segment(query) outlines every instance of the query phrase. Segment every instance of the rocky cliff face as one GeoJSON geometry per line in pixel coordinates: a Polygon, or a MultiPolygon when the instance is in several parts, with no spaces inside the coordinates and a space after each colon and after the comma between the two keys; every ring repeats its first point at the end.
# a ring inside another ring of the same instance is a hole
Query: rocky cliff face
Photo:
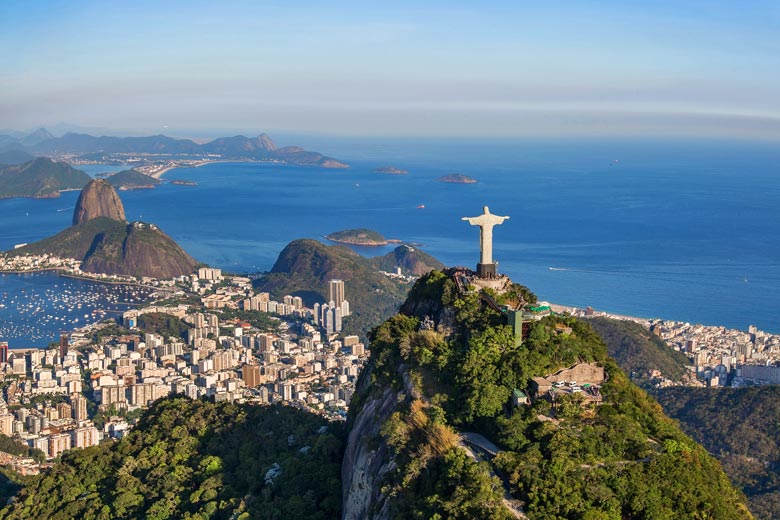
{"type": "Polygon", "coordinates": [[[380,520],[386,520],[389,514],[388,503],[380,490],[382,480],[394,467],[388,445],[381,439],[380,428],[395,410],[398,399],[397,393],[386,387],[380,394],[370,399],[357,415],[352,429],[349,435],[348,443],[342,465],[342,488],[343,500],[342,519],[347,520],[359,520],[369,518],[380,520]]]}
{"type": "Polygon", "coordinates": [[[401,364],[398,369],[403,385],[402,391],[396,391],[389,387],[383,387],[381,391],[371,391],[370,384],[371,378],[370,369],[362,374],[356,391],[368,397],[353,420],[342,465],[342,493],[343,497],[342,520],[388,520],[390,512],[390,503],[381,490],[383,483],[396,467],[390,448],[380,433],[382,426],[399,407],[410,399],[418,399],[422,397],[412,384],[408,371],[401,364]]]}
{"type": "Polygon", "coordinates": [[[100,179],[94,179],[87,184],[82,190],[76,205],[73,216],[73,225],[77,225],[98,217],[105,217],[119,221],[125,221],[126,219],[123,205],[116,191],[107,181],[100,179]]]}

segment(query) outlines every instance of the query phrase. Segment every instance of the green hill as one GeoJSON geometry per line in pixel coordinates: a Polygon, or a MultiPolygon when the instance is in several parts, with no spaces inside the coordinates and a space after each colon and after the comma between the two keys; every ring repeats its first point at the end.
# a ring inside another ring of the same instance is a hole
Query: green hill
{"type": "Polygon", "coordinates": [[[133,169],[132,169],[115,173],[105,178],[112,186],[118,189],[129,189],[150,188],[159,185],[162,181],[133,169]]]}
{"type": "Polygon", "coordinates": [[[660,389],[657,393],[657,398],[668,415],[679,420],[683,429],[710,452],[719,459],[725,471],[737,487],[741,488],[748,498],[751,511],[759,518],[768,520],[780,518],[780,416],[780,386],[767,386],[744,388],[697,388],[679,387],[660,389]]]}
{"type": "Polygon", "coordinates": [[[342,441],[338,425],[328,423],[319,417],[290,407],[242,405],[191,400],[179,397],[159,401],[143,414],[138,425],[121,441],[64,453],[61,461],[23,487],[15,501],[0,512],[2,519],[56,519],[171,518],[293,519],[326,520],[340,516],[339,477],[342,441]]]}
{"type": "MultiPolygon", "coordinates": [[[[431,272],[416,282],[400,312],[372,331],[370,364],[362,375],[350,409],[350,434],[343,468],[346,518],[358,518],[362,512],[388,511],[391,518],[509,518],[503,494],[515,500],[530,520],[555,518],[580,519],[662,518],[667,519],[751,519],[741,495],[733,488],[716,460],[684,433],[643,390],[633,385],[607,352],[605,345],[587,323],[570,317],[549,316],[531,323],[521,344],[494,302],[503,296],[459,289],[457,271],[431,272]],[[606,378],[598,391],[541,390],[530,405],[513,405],[517,390],[534,397],[539,378],[573,366],[580,384],[597,378],[601,367],[606,378]],[[479,453],[475,460],[463,451],[464,445],[479,453]],[[370,490],[360,492],[370,482],[370,490]]],[[[511,292],[523,293],[518,285],[511,292]]]]}
{"type": "Polygon", "coordinates": [[[47,158],[40,157],[19,165],[0,167],[0,198],[24,197],[41,198],[59,197],[61,190],[81,189],[90,181],[90,177],[84,172],[77,170],[62,162],[55,162],[47,158]]]}
{"type": "Polygon", "coordinates": [[[665,377],[674,381],[681,381],[687,372],[686,366],[691,364],[686,355],[669,347],[663,340],[639,324],[628,321],[599,317],[588,319],[589,324],[601,337],[607,346],[609,354],[627,374],[631,375],[635,383],[644,386],[648,383],[648,370],[659,370],[665,377]]]}
{"type": "Polygon", "coordinates": [[[58,256],[82,260],[82,270],[88,272],[168,279],[185,274],[191,274],[195,269],[196,262],[167,235],[153,225],[138,222],[128,223],[104,217],[98,217],[70,227],[53,236],[9,252],[13,255],[34,254],[52,254],[58,256]]]}
{"type": "Polygon", "coordinates": [[[327,246],[315,240],[301,239],[289,243],[280,254],[270,273],[253,283],[258,291],[269,291],[277,299],[287,294],[301,296],[307,306],[326,302],[328,297],[328,280],[341,278],[345,283],[346,297],[349,301],[352,314],[345,321],[345,332],[365,335],[368,329],[396,312],[409,286],[384,276],[365,258],[343,245],[327,246]]]}
{"type": "Polygon", "coordinates": [[[409,275],[420,276],[434,269],[443,269],[444,265],[434,257],[426,253],[418,248],[407,245],[401,245],[386,255],[370,258],[369,262],[378,269],[388,272],[395,272],[396,268],[400,267],[403,275],[409,275]]]}

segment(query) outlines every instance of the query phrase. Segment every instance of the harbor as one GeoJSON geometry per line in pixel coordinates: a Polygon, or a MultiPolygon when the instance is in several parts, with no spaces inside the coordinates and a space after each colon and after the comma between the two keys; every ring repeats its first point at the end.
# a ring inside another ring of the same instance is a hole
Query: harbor
{"type": "Polygon", "coordinates": [[[50,271],[24,274],[0,273],[0,341],[7,341],[11,348],[45,347],[51,342],[56,342],[61,331],[67,331],[106,319],[151,301],[156,289],[139,286],[116,284],[108,284],[75,278],[63,277],[50,271]]]}

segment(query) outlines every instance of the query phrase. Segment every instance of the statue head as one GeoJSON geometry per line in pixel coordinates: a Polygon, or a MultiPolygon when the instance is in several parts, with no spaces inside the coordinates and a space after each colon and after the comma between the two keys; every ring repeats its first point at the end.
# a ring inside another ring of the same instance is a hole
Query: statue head
{"type": "Polygon", "coordinates": [[[484,214],[489,214],[490,212],[488,206],[484,206],[483,208],[484,214]]]}

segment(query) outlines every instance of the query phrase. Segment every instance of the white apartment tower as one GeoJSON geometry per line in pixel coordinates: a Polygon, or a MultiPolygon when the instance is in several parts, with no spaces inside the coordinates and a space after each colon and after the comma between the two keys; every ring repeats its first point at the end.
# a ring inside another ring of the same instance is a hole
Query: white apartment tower
{"type": "Polygon", "coordinates": [[[345,288],[343,280],[334,279],[329,281],[329,301],[333,303],[336,307],[341,307],[341,303],[345,300],[345,288]]]}

